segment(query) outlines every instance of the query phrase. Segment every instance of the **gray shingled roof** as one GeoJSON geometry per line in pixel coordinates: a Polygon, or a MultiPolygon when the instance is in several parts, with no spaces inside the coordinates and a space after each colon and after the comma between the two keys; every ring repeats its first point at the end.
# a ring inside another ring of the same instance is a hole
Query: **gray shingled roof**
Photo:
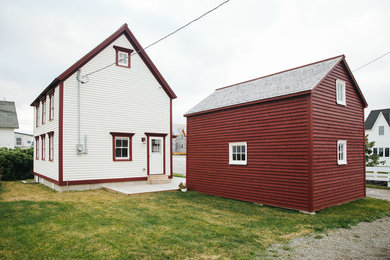
{"type": "Polygon", "coordinates": [[[365,122],[365,129],[372,129],[372,128],[376,121],[380,113],[382,113],[389,126],[390,126],[390,108],[387,109],[375,110],[373,110],[371,111],[365,122]]]}
{"type": "Polygon", "coordinates": [[[17,116],[16,112],[15,103],[11,101],[0,101],[0,128],[19,128],[17,116]]]}
{"type": "Polygon", "coordinates": [[[186,115],[239,104],[292,94],[312,90],[322,79],[344,56],[340,56],[338,57],[300,67],[279,73],[245,82],[224,88],[218,89],[213,93],[187,112],[186,115]]]}

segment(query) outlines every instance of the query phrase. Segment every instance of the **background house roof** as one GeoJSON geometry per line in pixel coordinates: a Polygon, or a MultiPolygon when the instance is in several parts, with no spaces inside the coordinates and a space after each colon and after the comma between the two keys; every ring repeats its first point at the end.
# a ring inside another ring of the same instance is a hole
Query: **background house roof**
{"type": "Polygon", "coordinates": [[[344,56],[340,56],[321,61],[263,77],[244,82],[218,89],[213,93],[187,112],[186,115],[193,114],[199,112],[240,104],[297,93],[309,91],[316,87],[319,83],[336,64],[342,60],[344,56]]]}
{"type": "Polygon", "coordinates": [[[15,103],[11,101],[0,101],[0,128],[19,128],[19,127],[16,110],[15,105],[15,103]]]}
{"type": "Polygon", "coordinates": [[[388,109],[372,110],[370,113],[365,122],[365,129],[372,129],[372,128],[376,121],[380,113],[382,113],[389,126],[390,126],[390,108],[386,108],[388,109]]]}
{"type": "Polygon", "coordinates": [[[172,135],[174,136],[178,136],[182,133],[180,132],[183,132],[185,136],[186,134],[186,125],[184,124],[173,124],[172,127],[172,135]]]}

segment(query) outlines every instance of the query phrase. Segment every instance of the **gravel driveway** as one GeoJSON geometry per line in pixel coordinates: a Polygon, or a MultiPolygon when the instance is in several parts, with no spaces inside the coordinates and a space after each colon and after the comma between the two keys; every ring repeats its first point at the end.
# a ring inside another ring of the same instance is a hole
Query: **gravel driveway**
{"type": "MultiPolygon", "coordinates": [[[[363,222],[349,229],[338,229],[329,231],[327,234],[312,234],[306,237],[295,238],[287,244],[280,244],[272,246],[268,251],[270,258],[287,259],[375,259],[390,259],[390,217],[386,217],[370,223],[363,222]]],[[[390,200],[390,190],[385,190],[367,189],[367,196],[390,200]]]]}

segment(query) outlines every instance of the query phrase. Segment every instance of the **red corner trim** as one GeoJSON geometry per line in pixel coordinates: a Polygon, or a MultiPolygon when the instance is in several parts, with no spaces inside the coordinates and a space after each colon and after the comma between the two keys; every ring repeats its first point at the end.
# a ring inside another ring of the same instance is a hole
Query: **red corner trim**
{"type": "MultiPolygon", "coordinates": [[[[170,173],[169,178],[173,178],[173,162],[172,141],[173,136],[172,133],[172,103],[172,99],[170,99],[170,155],[169,153],[170,159],[170,173]]],[[[164,168],[165,170],[165,167],[164,168]]]]}
{"type": "Polygon", "coordinates": [[[308,95],[310,96],[307,96],[308,100],[307,103],[308,107],[307,111],[308,115],[308,164],[308,211],[313,213],[314,209],[314,194],[313,190],[314,180],[313,153],[313,103],[313,99],[312,95],[308,95]]]}
{"type": "Polygon", "coordinates": [[[98,54],[119,37],[120,37],[123,33],[126,37],[135,48],[138,53],[156,79],[160,84],[171,99],[173,99],[177,97],[173,91],[153,63],[149,57],[130,30],[125,22],[116,32],[115,32],[105,40],[83,57],[70,67],[64,72],[52,81],[45,89],[31,104],[32,107],[39,101],[41,97],[45,95],[60,82],[65,80],[75,73],[77,70],[83,66],[98,54]]]}
{"type": "Polygon", "coordinates": [[[63,107],[64,89],[64,85],[62,80],[59,85],[59,119],[58,138],[58,175],[59,185],[63,185],[63,107]]]}

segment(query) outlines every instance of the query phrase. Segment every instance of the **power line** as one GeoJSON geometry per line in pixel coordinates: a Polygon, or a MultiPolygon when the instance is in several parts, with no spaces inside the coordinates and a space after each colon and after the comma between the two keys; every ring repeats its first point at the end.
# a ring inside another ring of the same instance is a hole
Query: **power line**
{"type": "Polygon", "coordinates": [[[390,51],[386,53],[377,58],[362,66],[352,71],[354,72],[363,68],[380,59],[384,57],[389,54],[390,54],[390,51]]]}
{"type": "MultiPolygon", "coordinates": [[[[215,7],[204,13],[200,16],[192,20],[186,24],[182,26],[170,33],[154,42],[150,44],[144,48],[138,51],[131,54],[131,56],[143,52],[150,47],[162,41],[181,30],[193,23],[199,20],[210,13],[214,11],[223,5],[229,2],[231,0],[226,0],[215,7]]],[[[88,82],[89,81],[88,76],[101,71],[116,64],[116,62],[113,63],[108,65],[92,72],[86,74],[84,77],[87,81],[88,82]]]]}

